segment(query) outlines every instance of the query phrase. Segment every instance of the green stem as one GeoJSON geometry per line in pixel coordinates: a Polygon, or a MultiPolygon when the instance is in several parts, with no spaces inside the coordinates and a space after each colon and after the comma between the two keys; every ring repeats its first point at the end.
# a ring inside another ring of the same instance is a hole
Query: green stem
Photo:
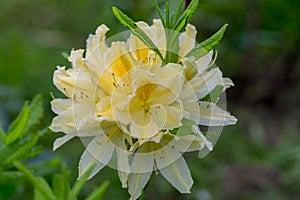
{"type": "Polygon", "coordinates": [[[24,174],[27,178],[37,190],[39,190],[47,200],[54,200],[42,186],[37,182],[35,177],[34,176],[23,164],[18,161],[14,161],[14,166],[20,171],[24,173],[24,174]]]}

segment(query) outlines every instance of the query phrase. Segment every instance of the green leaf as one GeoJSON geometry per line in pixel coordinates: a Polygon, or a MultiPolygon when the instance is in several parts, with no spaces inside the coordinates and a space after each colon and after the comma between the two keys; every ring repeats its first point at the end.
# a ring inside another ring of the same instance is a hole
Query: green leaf
{"type": "Polygon", "coordinates": [[[166,4],[165,2],[166,8],[165,12],[166,18],[166,24],[165,28],[170,29],[170,8],[168,0],[166,0],[166,4]]]}
{"type": "Polygon", "coordinates": [[[182,32],[190,21],[192,17],[195,13],[197,9],[199,4],[199,0],[192,0],[188,7],[187,8],[180,17],[172,28],[173,30],[178,32],[182,32]]]}
{"type": "Polygon", "coordinates": [[[22,146],[15,152],[12,155],[8,156],[8,157],[4,163],[5,164],[3,165],[8,164],[16,160],[28,157],[27,154],[30,153],[33,147],[36,143],[37,142],[39,137],[38,133],[35,133],[33,137],[26,143],[22,146]]]}
{"type": "Polygon", "coordinates": [[[0,172],[0,176],[3,176],[8,178],[13,179],[19,178],[23,176],[23,173],[22,173],[18,171],[2,171],[4,172],[0,172]]]}
{"type": "Polygon", "coordinates": [[[51,199],[55,200],[55,198],[51,189],[48,183],[41,177],[35,177],[36,184],[40,185],[37,188],[35,184],[34,187],[35,185],[34,192],[34,200],[53,200],[51,199]],[[42,191],[40,188],[41,186],[43,189],[42,191]],[[46,193],[48,194],[45,194],[46,193]]]}
{"type": "Polygon", "coordinates": [[[37,193],[34,195],[40,197],[40,199],[51,200],[55,200],[55,197],[50,187],[46,181],[41,177],[35,177],[23,164],[18,161],[16,161],[15,160],[14,165],[19,171],[23,172],[26,178],[31,182],[34,187],[38,192],[34,192],[37,193]]]}
{"type": "Polygon", "coordinates": [[[175,26],[176,21],[177,22],[180,15],[180,13],[181,11],[185,0],[180,0],[180,2],[177,8],[176,13],[173,20],[174,24],[172,24],[172,27],[175,26]]]}
{"type": "Polygon", "coordinates": [[[156,1],[157,0],[152,0],[153,6],[154,4],[155,9],[157,12],[159,16],[164,27],[166,26],[163,15],[156,1]]]}
{"type": "Polygon", "coordinates": [[[182,122],[182,126],[178,128],[174,129],[170,131],[171,133],[172,134],[180,136],[187,135],[191,134],[193,132],[192,130],[192,126],[195,124],[194,121],[184,118],[183,118],[182,122]]]}
{"type": "Polygon", "coordinates": [[[139,38],[147,47],[153,51],[159,56],[162,61],[163,59],[163,57],[161,53],[154,43],[152,41],[146,34],[146,33],[135,24],[135,22],[124,13],[122,11],[115,7],[112,8],[112,9],[115,16],[119,21],[122,24],[129,29],[132,33],[133,34],[139,38]]]}
{"type": "Polygon", "coordinates": [[[186,56],[187,57],[192,57],[192,56],[197,60],[201,57],[205,55],[215,46],[220,42],[223,37],[224,34],[228,25],[229,24],[224,24],[221,29],[209,38],[206,40],[202,42],[190,51],[186,56]]]}
{"type": "Polygon", "coordinates": [[[88,178],[95,166],[95,164],[88,168],[88,169],[76,182],[73,187],[70,193],[70,199],[76,199],[76,195],[77,196],[84,185],[88,178]]]}
{"type": "Polygon", "coordinates": [[[210,93],[201,99],[201,101],[211,102],[216,103],[220,96],[224,88],[223,86],[219,85],[217,85],[210,93]]]}
{"type": "Polygon", "coordinates": [[[19,137],[23,132],[25,128],[28,121],[29,115],[29,111],[28,102],[25,102],[25,103],[22,110],[18,116],[12,123],[9,127],[8,130],[7,135],[5,141],[6,144],[9,144],[17,140],[19,137]]]}
{"type": "Polygon", "coordinates": [[[54,175],[52,180],[52,184],[54,195],[55,195],[57,200],[64,200],[66,199],[71,200],[67,198],[69,197],[68,196],[70,191],[69,178],[70,180],[70,170],[67,169],[65,165],[63,165],[62,174],[56,174],[54,175]]]}
{"type": "Polygon", "coordinates": [[[110,182],[106,180],[106,181],[102,183],[100,187],[94,191],[91,195],[86,198],[85,200],[98,200],[102,197],[104,193],[107,189],[110,183],[108,183],[110,182]]]}
{"type": "Polygon", "coordinates": [[[164,62],[164,64],[171,63],[177,63],[178,61],[179,42],[179,32],[174,31],[167,29],[169,30],[166,30],[167,45],[167,49],[166,56],[164,62]]]}
{"type": "Polygon", "coordinates": [[[65,187],[66,187],[65,181],[63,177],[62,176],[58,174],[54,174],[53,177],[52,182],[53,192],[57,200],[64,200],[66,197],[65,191],[66,191],[65,187]]]}
{"type": "Polygon", "coordinates": [[[182,124],[183,124],[182,127],[180,127],[177,133],[178,136],[188,135],[192,133],[193,132],[192,130],[192,126],[195,124],[194,121],[184,118],[183,117],[182,124]]]}
{"type": "Polygon", "coordinates": [[[26,132],[30,130],[39,123],[43,115],[44,109],[43,110],[42,96],[40,95],[36,95],[30,104],[29,109],[29,117],[27,125],[25,131],[26,132]]]}

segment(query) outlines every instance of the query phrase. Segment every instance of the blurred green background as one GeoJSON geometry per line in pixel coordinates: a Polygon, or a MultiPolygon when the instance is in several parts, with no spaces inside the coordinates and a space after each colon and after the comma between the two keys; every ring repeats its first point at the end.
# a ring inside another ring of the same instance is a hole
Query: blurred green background
{"type": "MultiPolygon", "coordinates": [[[[300,107],[299,103],[300,97],[300,2],[296,0],[201,0],[199,9],[192,22],[198,29],[198,43],[207,38],[227,22],[229,27],[222,42],[217,47],[219,55],[216,63],[220,66],[225,76],[232,78],[236,86],[227,91],[228,110],[240,120],[237,125],[224,128],[223,132],[213,152],[203,159],[197,159],[197,155],[189,153],[186,157],[195,181],[191,195],[181,195],[167,183],[160,175],[152,177],[145,191],[144,199],[206,200],[215,199],[298,199],[300,195],[300,107]]],[[[108,35],[111,36],[125,29],[117,21],[112,14],[111,7],[116,6],[123,10],[136,20],[141,20],[151,23],[152,18],[156,16],[150,0],[113,0],[109,1],[99,0],[0,0],[0,122],[5,129],[21,108],[24,100],[31,100],[36,93],[43,94],[46,111],[44,125],[48,125],[54,115],[50,110],[50,91],[58,97],[59,93],[52,84],[52,76],[57,65],[71,65],[62,57],[62,52],[68,52],[73,48],[85,48],[85,41],[90,33],[94,33],[98,25],[105,23],[111,30],[108,35]]],[[[75,140],[65,145],[55,152],[51,151],[53,140],[62,134],[47,134],[42,140],[47,151],[37,159],[44,160],[61,156],[72,171],[73,181],[77,176],[77,166],[83,147],[79,140],[75,140]]],[[[116,171],[106,168],[90,181],[81,195],[85,196],[105,179],[111,179],[111,184],[103,199],[128,199],[127,190],[121,188],[116,171]]],[[[0,199],[31,199],[30,186],[23,188],[13,187],[14,183],[10,183],[0,180],[1,192],[6,191],[7,195],[0,195],[0,199]]],[[[176,0],[170,2],[176,4],[176,0]]]]}

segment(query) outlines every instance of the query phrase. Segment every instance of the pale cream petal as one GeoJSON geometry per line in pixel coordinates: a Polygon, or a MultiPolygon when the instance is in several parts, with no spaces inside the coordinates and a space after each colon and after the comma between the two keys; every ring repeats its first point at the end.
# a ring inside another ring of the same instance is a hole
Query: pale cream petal
{"type": "Polygon", "coordinates": [[[166,46],[166,42],[165,33],[164,29],[160,20],[155,20],[154,19],[153,24],[151,27],[146,23],[142,21],[136,22],[136,24],[139,28],[143,30],[156,46],[160,51],[163,54],[161,55],[165,55],[166,46]]]}
{"type": "MultiPolygon", "coordinates": [[[[149,110],[149,114],[151,119],[151,122],[155,124],[158,128],[160,130],[164,128],[167,120],[167,111],[165,107],[163,105],[159,104],[155,104],[151,106],[149,110]]],[[[153,134],[153,135],[157,134],[158,130],[157,132],[153,134]]]]}
{"type": "Polygon", "coordinates": [[[82,49],[78,49],[80,50],[72,50],[69,57],[68,56],[68,60],[72,63],[72,67],[75,69],[80,69],[86,72],[87,73],[89,73],[89,70],[86,65],[83,57],[84,50],[82,49]]]}
{"type": "Polygon", "coordinates": [[[197,30],[196,29],[194,25],[188,24],[185,29],[185,32],[181,33],[179,37],[179,46],[180,50],[179,51],[179,55],[181,58],[185,57],[187,53],[195,47],[197,30]]]}
{"type": "Polygon", "coordinates": [[[196,62],[196,64],[198,71],[199,74],[203,73],[205,71],[209,68],[209,66],[211,63],[212,62],[213,50],[212,50],[204,56],[199,58],[196,62]]]}
{"type": "Polygon", "coordinates": [[[170,145],[169,146],[170,141],[163,138],[159,144],[154,144],[155,150],[157,151],[154,151],[154,157],[157,169],[160,170],[171,165],[173,163],[179,158],[182,156],[180,153],[170,145]]]}
{"type": "Polygon", "coordinates": [[[148,138],[152,137],[156,135],[160,129],[158,128],[157,124],[152,121],[149,123],[144,125],[140,125],[135,123],[134,122],[130,124],[130,132],[132,136],[132,137],[141,138],[148,138]]]}
{"type": "Polygon", "coordinates": [[[222,84],[224,87],[223,92],[227,89],[231,87],[232,86],[234,86],[234,84],[230,78],[223,78],[223,80],[222,84]]]}
{"type": "Polygon", "coordinates": [[[181,156],[180,158],[167,167],[163,168],[159,170],[163,177],[164,176],[179,192],[184,193],[190,193],[190,190],[193,184],[193,180],[191,176],[191,174],[185,161],[183,157],[181,156]]]}
{"type": "Polygon", "coordinates": [[[89,136],[94,135],[98,132],[92,131],[90,130],[97,130],[97,123],[92,111],[91,104],[72,102],[72,106],[63,111],[59,113],[59,115],[54,118],[53,118],[51,126],[49,127],[52,131],[57,132],[61,131],[65,133],[73,135],[77,135],[77,136],[82,134],[85,133],[85,136],[89,136]]]}
{"type": "Polygon", "coordinates": [[[141,195],[144,188],[148,182],[151,176],[152,172],[153,171],[146,173],[131,173],[128,178],[128,191],[131,196],[130,200],[134,200],[138,199],[140,195],[141,195]]]}
{"type": "Polygon", "coordinates": [[[95,168],[89,177],[90,178],[92,177],[106,165],[108,164],[112,157],[115,147],[115,145],[103,134],[101,134],[97,137],[96,137],[90,142],[85,151],[81,157],[79,164],[79,177],[87,170],[88,170],[90,166],[94,165],[95,163],[97,164],[95,168]]]}
{"type": "Polygon", "coordinates": [[[78,169],[79,171],[78,178],[82,176],[90,167],[94,166],[94,168],[90,175],[88,179],[92,178],[94,176],[104,167],[105,167],[105,163],[104,165],[103,163],[98,161],[88,150],[85,150],[80,159],[78,169]]]}
{"type": "Polygon", "coordinates": [[[174,137],[174,138],[170,143],[171,147],[173,146],[175,150],[179,151],[180,152],[187,152],[198,151],[204,148],[204,142],[202,138],[198,136],[194,135],[185,135],[183,136],[178,136],[174,137]]]}
{"type": "Polygon", "coordinates": [[[200,129],[198,125],[193,125],[193,130],[197,135],[203,139],[204,143],[209,150],[210,151],[214,150],[213,149],[213,144],[208,140],[207,139],[203,134],[200,129]]]}
{"type": "Polygon", "coordinates": [[[131,35],[129,39],[128,40],[128,46],[130,51],[134,58],[138,61],[143,61],[143,64],[149,64],[149,55],[151,50],[140,40],[137,36],[131,35]]]}
{"type": "Polygon", "coordinates": [[[208,102],[200,102],[200,116],[197,121],[197,124],[208,126],[223,126],[235,124],[237,121],[237,119],[228,112],[218,107],[216,104],[208,102]]]}
{"type": "Polygon", "coordinates": [[[137,152],[136,152],[133,154],[133,158],[131,164],[131,173],[145,173],[152,172],[154,168],[153,152],[152,145],[148,143],[146,143],[144,144],[138,148],[137,152]]]}
{"type": "Polygon", "coordinates": [[[70,140],[76,136],[74,135],[72,135],[68,134],[64,136],[56,139],[54,142],[53,147],[53,151],[54,151],[60,147],[65,143],[69,141],[70,140]]]}
{"type": "Polygon", "coordinates": [[[173,129],[181,126],[182,125],[181,121],[183,116],[183,109],[181,105],[177,100],[176,102],[175,102],[169,106],[165,106],[166,111],[167,115],[167,119],[163,129],[168,129],[172,130],[173,129]]]}
{"type": "Polygon", "coordinates": [[[67,110],[62,112],[57,116],[53,118],[52,122],[49,128],[53,131],[56,132],[61,132],[59,131],[66,133],[66,134],[75,135],[77,134],[77,130],[76,130],[74,121],[72,119],[72,112],[71,110],[67,110]]]}
{"type": "Polygon", "coordinates": [[[116,88],[120,87],[127,86],[131,85],[132,81],[132,77],[130,77],[130,71],[134,68],[138,66],[137,62],[132,56],[128,49],[127,44],[123,42],[113,42],[112,45],[107,51],[105,58],[105,69],[101,74],[99,78],[98,84],[106,93],[111,94],[114,90],[116,88]],[[118,82],[122,79],[122,85],[118,82]]]}
{"type": "Polygon", "coordinates": [[[170,63],[162,67],[159,65],[153,65],[151,72],[160,78],[160,85],[169,89],[174,95],[174,96],[179,97],[181,91],[184,83],[184,73],[183,68],[181,65],[172,63],[170,63]]]}
{"type": "Polygon", "coordinates": [[[87,65],[91,73],[94,77],[100,77],[100,76],[105,69],[104,63],[104,59],[105,53],[107,50],[107,46],[105,43],[105,37],[106,33],[110,30],[104,25],[102,25],[97,28],[96,33],[95,35],[90,35],[87,41],[87,48],[86,57],[87,65]]]}
{"type": "Polygon", "coordinates": [[[53,81],[56,87],[68,97],[74,100],[74,101],[83,102],[89,102],[97,100],[97,96],[96,98],[95,93],[94,87],[91,80],[88,75],[83,70],[75,69],[71,69],[65,70],[65,67],[58,67],[58,69],[54,72],[54,76],[53,81]]]}
{"type": "Polygon", "coordinates": [[[153,169],[154,165],[153,154],[151,153],[152,149],[151,150],[151,145],[147,143],[147,144],[142,145],[134,155],[131,165],[131,172],[128,178],[128,190],[131,196],[131,199],[135,200],[136,199],[141,195],[143,189],[149,180],[151,176],[153,169]]]}
{"type": "Polygon", "coordinates": [[[186,83],[182,91],[182,93],[181,98],[183,102],[189,102],[194,101],[200,99],[204,97],[215,88],[216,85],[222,82],[222,72],[217,68],[213,68],[215,69],[212,69],[206,73],[199,75],[195,77],[190,81],[186,83]]]}
{"type": "Polygon", "coordinates": [[[58,114],[71,107],[72,105],[72,100],[68,99],[64,99],[56,98],[58,99],[53,99],[51,102],[51,108],[54,113],[58,114]]]}
{"type": "Polygon", "coordinates": [[[186,80],[186,81],[190,81],[198,72],[197,66],[195,62],[194,57],[190,57],[186,58],[183,58],[181,61],[183,65],[184,72],[185,72],[184,76],[186,80]]]}
{"type": "Polygon", "coordinates": [[[127,150],[119,147],[117,147],[116,150],[117,154],[117,158],[118,172],[119,178],[122,184],[122,187],[125,188],[127,187],[127,183],[128,177],[130,173],[130,168],[129,161],[128,156],[129,158],[129,154],[127,150]]]}
{"type": "Polygon", "coordinates": [[[195,122],[196,123],[198,123],[200,118],[200,111],[199,102],[197,101],[193,101],[195,102],[189,102],[182,104],[184,105],[184,109],[183,116],[184,118],[189,119],[195,122]]]}
{"type": "Polygon", "coordinates": [[[109,136],[114,144],[116,145],[117,164],[117,168],[120,181],[121,181],[122,185],[123,188],[127,187],[127,183],[128,177],[130,173],[130,169],[129,160],[130,153],[131,152],[127,151],[127,147],[125,143],[125,140],[127,140],[127,142],[130,142],[130,140],[127,135],[123,133],[116,124],[115,131],[110,131],[109,136]]]}

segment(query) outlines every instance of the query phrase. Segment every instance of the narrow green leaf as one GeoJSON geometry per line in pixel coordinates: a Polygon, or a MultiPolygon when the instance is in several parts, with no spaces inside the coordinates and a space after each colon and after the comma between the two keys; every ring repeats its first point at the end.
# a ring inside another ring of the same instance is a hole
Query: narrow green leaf
{"type": "Polygon", "coordinates": [[[4,166],[4,163],[7,159],[8,155],[11,155],[14,151],[14,149],[13,149],[9,146],[2,145],[4,146],[0,146],[0,166],[4,166]]]}
{"type": "Polygon", "coordinates": [[[70,195],[70,193],[71,189],[69,181],[71,173],[71,171],[67,169],[66,165],[63,165],[63,168],[62,173],[65,186],[65,188],[63,189],[65,189],[64,193],[65,195],[64,199],[73,200],[68,198],[70,195]]]}
{"type": "Polygon", "coordinates": [[[38,188],[35,184],[34,193],[34,200],[49,200],[47,199],[55,200],[55,196],[54,196],[52,191],[48,183],[41,177],[35,177],[36,183],[37,184],[39,184],[39,186],[38,188]],[[42,191],[40,188],[41,186],[43,189],[42,191]],[[46,193],[48,194],[45,194],[46,193]]]}
{"type": "Polygon", "coordinates": [[[166,30],[166,32],[171,32],[170,35],[167,35],[167,49],[166,56],[164,62],[164,64],[171,63],[177,63],[178,61],[179,42],[179,32],[174,32],[170,30],[166,30]]]}
{"type": "Polygon", "coordinates": [[[29,106],[29,117],[27,125],[25,131],[26,132],[30,130],[39,123],[43,115],[44,109],[43,110],[42,96],[40,95],[36,95],[32,101],[29,106]]]}
{"type": "Polygon", "coordinates": [[[204,101],[216,103],[224,88],[223,86],[219,85],[218,85],[210,92],[211,93],[207,95],[200,100],[203,101],[204,101]]]}
{"type": "Polygon", "coordinates": [[[55,197],[50,187],[46,181],[43,178],[39,177],[35,177],[23,164],[18,161],[16,161],[15,160],[14,165],[19,171],[23,172],[25,176],[32,184],[35,188],[35,189],[39,191],[40,195],[44,197],[47,200],[55,200],[55,197]]]}
{"type": "Polygon", "coordinates": [[[223,37],[224,34],[228,25],[229,24],[224,24],[219,31],[216,32],[216,33],[206,40],[202,42],[190,51],[186,56],[187,57],[192,57],[192,56],[197,60],[201,57],[205,55],[215,46],[220,42],[223,37]]]}
{"type": "Polygon", "coordinates": [[[93,165],[89,168],[88,169],[75,183],[73,187],[70,192],[70,198],[72,199],[76,199],[76,195],[77,196],[84,185],[88,178],[95,166],[95,164],[93,165]]]}
{"type": "Polygon", "coordinates": [[[165,2],[166,8],[165,12],[166,18],[166,24],[165,28],[170,29],[170,8],[168,0],[166,0],[166,4],[165,2]]]}
{"type": "Polygon", "coordinates": [[[187,8],[180,17],[172,28],[175,31],[182,32],[190,21],[192,17],[195,13],[197,9],[199,4],[199,0],[192,0],[188,7],[187,8]]]}
{"type": "Polygon", "coordinates": [[[110,183],[108,183],[110,182],[106,180],[106,181],[102,183],[100,187],[94,191],[91,195],[86,198],[85,200],[98,200],[102,197],[104,193],[107,189],[110,183]]]}
{"type": "Polygon", "coordinates": [[[65,200],[66,195],[65,193],[66,189],[65,188],[66,186],[64,178],[60,175],[58,174],[54,174],[53,177],[52,182],[53,192],[57,200],[65,200]]]}
{"type": "Polygon", "coordinates": [[[16,160],[28,157],[26,154],[30,153],[33,147],[36,143],[39,137],[38,133],[35,133],[33,137],[26,143],[22,146],[15,152],[11,155],[10,154],[4,163],[3,163],[4,165],[7,164],[11,163],[16,160]]]}
{"type": "Polygon", "coordinates": [[[181,11],[185,0],[181,0],[177,8],[176,13],[173,20],[174,24],[173,22],[172,27],[176,25],[175,24],[177,21],[180,15],[180,13],[181,11]]]}
{"type": "Polygon", "coordinates": [[[18,116],[12,123],[9,127],[5,141],[6,144],[9,144],[17,140],[19,137],[23,132],[25,128],[28,121],[29,115],[29,111],[28,102],[25,102],[25,103],[22,110],[18,116]]]}
{"type": "Polygon", "coordinates": [[[156,1],[157,0],[152,0],[153,6],[154,4],[155,9],[159,16],[164,27],[166,26],[164,18],[162,13],[156,1]]]}
{"type": "Polygon", "coordinates": [[[132,33],[133,34],[139,38],[146,46],[153,51],[159,56],[162,61],[163,59],[163,57],[161,53],[154,43],[152,41],[146,34],[146,33],[135,24],[135,22],[124,13],[122,11],[115,7],[112,8],[112,9],[115,16],[119,21],[122,24],[129,29],[132,33]]]}

